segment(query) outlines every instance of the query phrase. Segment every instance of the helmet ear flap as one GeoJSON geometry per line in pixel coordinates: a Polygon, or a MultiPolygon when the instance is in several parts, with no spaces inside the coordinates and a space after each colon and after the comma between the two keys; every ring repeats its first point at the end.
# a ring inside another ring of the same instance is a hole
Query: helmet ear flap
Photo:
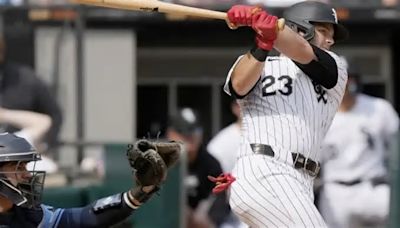
{"type": "Polygon", "coordinates": [[[286,25],[290,28],[297,33],[299,32],[299,31],[296,24],[292,22],[286,20],[286,25]]]}

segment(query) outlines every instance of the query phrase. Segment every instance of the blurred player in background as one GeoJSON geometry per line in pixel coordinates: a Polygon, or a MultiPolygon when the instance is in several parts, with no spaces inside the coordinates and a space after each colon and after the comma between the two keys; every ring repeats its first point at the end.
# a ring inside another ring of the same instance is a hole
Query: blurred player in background
{"type": "MultiPolygon", "coordinates": [[[[62,115],[61,110],[54,96],[47,85],[38,77],[30,67],[9,61],[6,56],[6,46],[5,39],[0,35],[0,106],[4,108],[15,110],[21,110],[30,111],[47,115],[51,118],[51,126],[44,136],[42,146],[37,148],[42,152],[46,151],[50,147],[55,146],[58,140],[58,136],[62,125],[62,115]]],[[[0,130],[4,132],[15,132],[20,130],[16,125],[0,124],[0,130]]]]}
{"type": "Polygon", "coordinates": [[[30,143],[36,147],[40,146],[43,141],[44,137],[50,128],[51,124],[51,118],[47,115],[41,113],[37,113],[29,111],[17,110],[13,110],[2,108],[0,106],[0,124],[7,125],[20,129],[20,130],[14,133],[16,135],[24,138],[30,143]]]}
{"type": "MultiPolygon", "coordinates": [[[[225,173],[229,173],[232,171],[235,164],[237,155],[236,154],[240,144],[240,128],[241,124],[240,109],[239,105],[235,99],[231,99],[230,107],[232,113],[236,119],[233,123],[224,128],[215,135],[207,145],[207,149],[211,155],[213,155],[220,163],[225,173]]],[[[217,213],[216,211],[222,208],[226,208],[225,210],[230,210],[228,199],[225,194],[218,194],[210,210],[210,217],[217,213]]],[[[217,227],[224,228],[246,227],[246,225],[239,220],[234,214],[235,213],[230,213],[230,216],[226,218],[226,220],[221,222],[217,227]]]]}
{"type": "Polygon", "coordinates": [[[207,215],[208,208],[205,209],[201,207],[202,203],[208,200],[214,184],[208,180],[208,175],[215,176],[219,175],[222,171],[220,164],[213,156],[208,153],[203,144],[203,130],[200,122],[198,113],[192,108],[185,107],[178,110],[177,114],[170,117],[169,123],[167,128],[166,137],[170,140],[178,141],[182,142],[184,146],[188,164],[188,173],[184,180],[187,194],[187,208],[188,220],[187,228],[198,228],[209,227],[216,221],[212,221],[207,215]]]}
{"type": "Polygon", "coordinates": [[[398,132],[399,124],[399,119],[398,115],[390,103],[383,99],[369,96],[360,92],[360,75],[354,66],[349,65],[349,78],[343,100],[324,141],[324,147],[322,155],[322,173],[321,177],[323,186],[320,196],[319,205],[320,210],[329,227],[340,228],[377,227],[384,227],[389,214],[390,188],[388,181],[388,170],[384,162],[390,152],[389,145],[394,135],[398,132]]]}
{"type": "MultiPolygon", "coordinates": [[[[41,113],[37,113],[29,111],[4,109],[0,107],[0,124],[14,127],[21,130],[14,132],[14,134],[25,139],[35,147],[42,148],[43,140],[46,134],[49,130],[51,126],[51,120],[50,116],[41,113]]],[[[40,161],[35,162],[36,167],[47,172],[48,174],[58,171],[58,166],[55,162],[48,158],[44,156],[42,156],[40,161]]],[[[29,167],[32,164],[28,164],[29,167]]]]}
{"type": "Polygon", "coordinates": [[[222,167],[224,172],[231,172],[234,166],[236,159],[236,152],[239,147],[240,143],[240,124],[241,126],[240,109],[239,105],[235,99],[231,99],[231,106],[230,104],[232,114],[236,117],[236,121],[232,123],[218,132],[210,141],[207,146],[208,152],[216,158],[220,163],[222,167]]]}

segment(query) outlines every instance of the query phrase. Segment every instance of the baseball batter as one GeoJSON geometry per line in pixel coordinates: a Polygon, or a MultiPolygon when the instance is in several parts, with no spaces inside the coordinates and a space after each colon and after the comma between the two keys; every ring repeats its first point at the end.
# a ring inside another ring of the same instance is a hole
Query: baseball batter
{"type": "Polygon", "coordinates": [[[399,119],[398,115],[389,102],[383,99],[366,95],[358,92],[359,78],[359,73],[349,68],[349,78],[343,100],[324,141],[322,161],[322,171],[321,179],[324,184],[320,197],[319,208],[330,228],[352,228],[376,226],[383,227],[387,221],[389,211],[390,187],[387,181],[387,168],[384,161],[388,154],[388,146],[399,127],[399,119]]]}
{"type": "Polygon", "coordinates": [[[347,30],[338,23],[335,10],[324,2],[305,1],[289,7],[284,13],[286,24],[285,28],[278,32],[276,27],[277,17],[255,7],[242,5],[233,6],[228,12],[228,18],[233,24],[251,26],[256,33],[256,46],[247,53],[239,57],[227,76],[225,91],[238,99],[242,113],[241,142],[233,174],[236,178],[230,189],[230,203],[233,210],[241,219],[251,227],[303,227],[307,228],[318,227],[327,227],[313,203],[313,180],[319,169],[319,153],[322,141],[337,110],[344,93],[347,77],[347,71],[341,59],[328,49],[337,41],[346,38],[347,30]],[[269,57],[268,53],[273,47],[282,54],[278,57],[269,57]]]}

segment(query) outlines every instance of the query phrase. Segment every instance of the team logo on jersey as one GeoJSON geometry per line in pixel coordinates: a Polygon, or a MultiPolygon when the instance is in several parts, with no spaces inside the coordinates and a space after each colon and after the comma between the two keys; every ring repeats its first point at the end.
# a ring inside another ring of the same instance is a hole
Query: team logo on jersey
{"type": "Polygon", "coordinates": [[[324,147],[322,148],[324,152],[323,155],[325,157],[324,160],[332,160],[337,158],[339,154],[339,150],[336,145],[332,144],[327,144],[322,146],[324,147]]]}
{"type": "Polygon", "coordinates": [[[338,20],[336,11],[333,7],[332,10],[332,14],[334,18],[336,24],[337,22],[338,24],[338,20]]]}
{"type": "Polygon", "coordinates": [[[327,99],[326,95],[327,97],[326,91],[321,85],[316,83],[317,82],[312,81],[312,83],[314,87],[314,91],[316,92],[317,96],[317,101],[320,102],[322,101],[325,105],[327,103],[327,99]]]}
{"type": "Polygon", "coordinates": [[[375,143],[372,135],[368,130],[368,129],[363,127],[361,130],[361,131],[365,136],[367,144],[369,149],[373,149],[375,147],[375,143]]]}

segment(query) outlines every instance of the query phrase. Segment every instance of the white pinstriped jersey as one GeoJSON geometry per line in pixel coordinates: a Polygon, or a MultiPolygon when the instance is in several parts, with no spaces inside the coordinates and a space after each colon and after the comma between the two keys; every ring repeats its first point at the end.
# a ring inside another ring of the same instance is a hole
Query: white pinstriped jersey
{"type": "MultiPolygon", "coordinates": [[[[327,89],[315,83],[305,74],[298,68],[292,60],[284,56],[276,57],[268,57],[265,63],[265,69],[259,81],[248,95],[239,100],[242,113],[242,143],[259,143],[271,145],[278,157],[288,160],[290,152],[302,153],[305,156],[315,160],[319,160],[318,153],[320,149],[322,141],[329,127],[341,101],[343,96],[347,80],[347,71],[343,61],[337,55],[332,52],[328,52],[336,61],[338,69],[338,81],[334,88],[327,89]]],[[[230,95],[228,83],[233,69],[238,61],[242,57],[239,58],[228,74],[224,89],[230,95]]],[[[238,154],[239,158],[245,156],[252,152],[248,150],[240,150],[238,154]]]]}
{"type": "Polygon", "coordinates": [[[398,130],[399,126],[399,119],[398,115],[390,103],[383,99],[362,94],[356,95],[356,103],[349,111],[336,113],[331,126],[323,142],[323,152],[321,159],[324,166],[324,171],[322,176],[323,182],[342,181],[353,181],[359,179],[369,179],[386,175],[386,169],[384,165],[384,159],[389,153],[387,145],[398,130]]]}

